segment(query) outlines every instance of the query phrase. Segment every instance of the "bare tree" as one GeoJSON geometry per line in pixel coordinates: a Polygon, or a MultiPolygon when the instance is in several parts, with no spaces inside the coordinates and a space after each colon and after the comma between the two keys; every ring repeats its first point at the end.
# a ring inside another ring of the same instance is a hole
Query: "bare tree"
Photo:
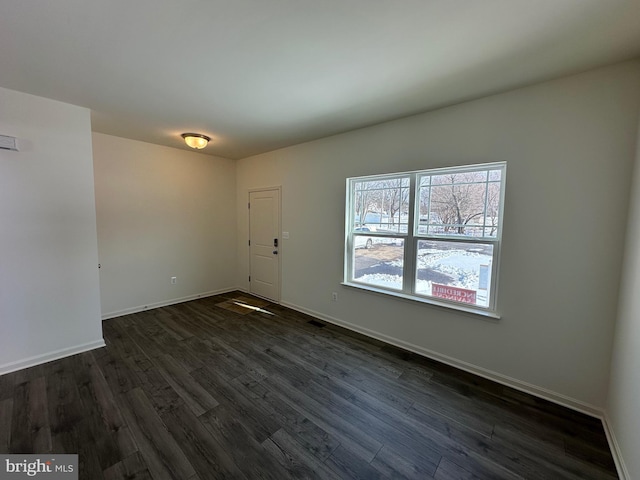
{"type": "Polygon", "coordinates": [[[494,236],[496,235],[500,201],[500,184],[495,182],[489,182],[487,185],[486,197],[487,195],[486,206],[486,221],[488,225],[489,223],[491,228],[488,236],[494,236]]]}
{"type": "Polygon", "coordinates": [[[484,217],[485,207],[486,172],[469,172],[465,173],[433,177],[434,183],[430,190],[431,195],[430,202],[432,211],[437,213],[445,227],[446,232],[454,232],[460,234],[465,234],[467,226],[475,219],[484,217]]]}
{"type": "Polygon", "coordinates": [[[356,183],[355,196],[355,212],[359,219],[359,224],[364,225],[368,214],[376,211],[378,208],[380,197],[379,182],[375,181],[366,181],[356,183]]]}
{"type": "Polygon", "coordinates": [[[382,188],[384,205],[387,209],[386,211],[390,218],[391,225],[396,225],[396,214],[398,214],[397,220],[399,224],[401,214],[407,212],[409,200],[409,185],[406,178],[399,178],[397,179],[391,179],[380,182],[382,188]]]}
{"type": "MultiPolygon", "coordinates": [[[[419,196],[419,222],[428,214],[430,225],[441,225],[445,232],[463,235],[472,235],[495,236],[498,227],[497,223],[500,205],[500,177],[492,178],[492,172],[485,170],[424,177],[419,196]]],[[[364,181],[356,183],[355,190],[354,206],[356,217],[361,225],[368,223],[376,223],[380,226],[384,224],[394,229],[401,224],[402,215],[408,215],[410,190],[408,178],[391,178],[379,180],[364,181]],[[378,222],[367,222],[367,216],[373,212],[379,215],[378,222]]]]}

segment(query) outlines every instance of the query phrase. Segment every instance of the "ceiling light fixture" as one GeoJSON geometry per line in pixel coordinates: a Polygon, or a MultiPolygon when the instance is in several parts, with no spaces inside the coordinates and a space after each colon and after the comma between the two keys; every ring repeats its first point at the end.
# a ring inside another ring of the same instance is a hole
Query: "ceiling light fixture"
{"type": "Polygon", "coordinates": [[[201,149],[205,148],[210,140],[210,137],[201,134],[193,133],[184,133],[181,135],[184,139],[186,144],[190,147],[196,149],[201,149]]]}

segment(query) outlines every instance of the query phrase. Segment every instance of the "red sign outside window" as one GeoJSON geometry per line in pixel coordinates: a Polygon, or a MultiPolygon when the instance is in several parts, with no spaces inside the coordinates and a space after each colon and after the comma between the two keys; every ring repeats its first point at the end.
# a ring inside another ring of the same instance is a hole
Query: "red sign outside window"
{"type": "Polygon", "coordinates": [[[432,294],[433,296],[463,303],[474,304],[476,303],[476,291],[462,288],[432,283],[432,294]]]}

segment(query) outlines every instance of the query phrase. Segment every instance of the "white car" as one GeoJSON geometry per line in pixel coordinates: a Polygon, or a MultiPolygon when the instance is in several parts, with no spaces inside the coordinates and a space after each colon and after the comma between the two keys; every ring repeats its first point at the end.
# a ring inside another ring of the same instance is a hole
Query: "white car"
{"type": "MultiPolygon", "coordinates": [[[[388,236],[376,235],[372,236],[360,235],[354,236],[354,249],[362,248],[369,249],[374,245],[381,245],[398,246],[402,247],[404,243],[404,239],[400,237],[394,236],[398,234],[390,231],[388,236]]],[[[354,229],[355,233],[366,232],[387,233],[386,229],[383,231],[373,227],[362,226],[354,229]]]]}
{"type": "MultiPolygon", "coordinates": [[[[373,241],[372,237],[358,235],[354,237],[354,249],[363,248],[369,249],[373,246],[373,241]]],[[[367,227],[359,227],[354,229],[354,232],[370,232],[371,230],[367,227]]]]}

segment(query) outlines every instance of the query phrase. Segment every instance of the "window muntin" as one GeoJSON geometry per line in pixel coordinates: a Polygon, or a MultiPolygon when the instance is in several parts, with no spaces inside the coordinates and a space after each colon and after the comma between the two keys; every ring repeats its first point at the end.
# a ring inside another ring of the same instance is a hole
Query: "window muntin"
{"type": "Polygon", "coordinates": [[[504,196],[505,163],[487,164],[347,179],[348,196],[345,283],[365,288],[398,293],[402,296],[466,310],[496,312],[497,265],[499,256],[504,196]]]}

